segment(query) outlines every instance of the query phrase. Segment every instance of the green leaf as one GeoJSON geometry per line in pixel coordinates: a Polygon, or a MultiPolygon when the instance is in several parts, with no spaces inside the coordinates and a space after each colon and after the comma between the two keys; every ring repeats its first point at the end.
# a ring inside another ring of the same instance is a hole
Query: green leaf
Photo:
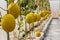
{"type": "Polygon", "coordinates": [[[11,4],[9,3],[14,2],[14,0],[8,0],[8,4],[11,4]]]}
{"type": "Polygon", "coordinates": [[[21,26],[23,26],[23,21],[20,21],[19,24],[21,26]]]}
{"type": "Polygon", "coordinates": [[[18,5],[20,6],[20,0],[17,0],[18,5]]]}
{"type": "Polygon", "coordinates": [[[9,0],[4,0],[7,1],[9,0]]]}

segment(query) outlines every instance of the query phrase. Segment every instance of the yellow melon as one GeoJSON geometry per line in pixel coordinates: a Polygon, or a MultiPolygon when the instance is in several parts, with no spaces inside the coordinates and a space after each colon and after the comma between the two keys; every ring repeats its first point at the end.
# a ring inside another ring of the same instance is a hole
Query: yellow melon
{"type": "Polygon", "coordinates": [[[16,24],[14,16],[11,15],[11,14],[7,14],[3,16],[2,19],[2,29],[7,32],[10,32],[14,30],[15,28],[15,24],[16,24]]]}
{"type": "Polygon", "coordinates": [[[10,3],[8,7],[8,13],[12,14],[16,19],[20,14],[20,6],[19,8],[18,4],[12,3],[10,3]]]}
{"type": "Polygon", "coordinates": [[[36,31],[36,37],[40,37],[41,36],[41,32],[40,31],[36,31]]]}

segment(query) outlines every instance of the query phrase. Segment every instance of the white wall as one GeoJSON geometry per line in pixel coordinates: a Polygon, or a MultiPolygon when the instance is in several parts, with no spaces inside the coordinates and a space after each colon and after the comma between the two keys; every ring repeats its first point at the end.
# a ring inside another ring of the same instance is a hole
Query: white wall
{"type": "Polygon", "coordinates": [[[58,16],[59,8],[59,0],[50,0],[50,5],[52,13],[52,17],[55,18],[59,17],[58,16]]]}
{"type": "MultiPolygon", "coordinates": [[[[0,7],[5,8],[3,9],[7,9],[7,6],[6,1],[2,0],[0,0],[0,7]]],[[[1,8],[0,10],[2,15],[6,14],[6,11],[3,11],[1,8]]]]}
{"type": "MultiPolygon", "coordinates": [[[[5,31],[3,29],[0,29],[0,40],[7,40],[7,35],[5,31]]],[[[7,8],[6,5],[7,7],[6,1],[2,0],[0,0],[0,7],[1,7],[5,9],[7,9],[7,8]]],[[[0,8],[1,13],[2,15],[6,14],[6,11],[4,11],[0,8]]],[[[0,27],[1,28],[1,25],[0,27]]]]}

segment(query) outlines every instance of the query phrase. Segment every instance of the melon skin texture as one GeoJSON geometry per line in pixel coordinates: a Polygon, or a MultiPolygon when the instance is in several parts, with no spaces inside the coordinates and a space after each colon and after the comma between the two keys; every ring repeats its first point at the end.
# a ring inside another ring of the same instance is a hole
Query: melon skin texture
{"type": "Polygon", "coordinates": [[[30,23],[34,22],[34,19],[32,14],[27,14],[26,17],[26,22],[30,24],[30,23]]]}
{"type": "Polygon", "coordinates": [[[12,14],[15,18],[16,19],[20,14],[20,6],[19,8],[18,4],[12,3],[10,3],[8,7],[8,13],[12,14]]]}
{"type": "Polygon", "coordinates": [[[38,22],[41,18],[41,15],[39,14],[37,14],[37,20],[38,22]]]}
{"type": "Polygon", "coordinates": [[[11,15],[11,14],[7,14],[3,16],[2,19],[2,29],[7,32],[10,32],[14,30],[15,28],[16,23],[15,20],[14,16],[11,15]]]}

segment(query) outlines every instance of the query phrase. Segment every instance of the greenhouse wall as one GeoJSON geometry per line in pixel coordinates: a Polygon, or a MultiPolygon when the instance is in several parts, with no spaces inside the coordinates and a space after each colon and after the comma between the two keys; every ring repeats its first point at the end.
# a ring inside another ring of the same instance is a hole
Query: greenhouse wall
{"type": "Polygon", "coordinates": [[[53,19],[54,18],[57,18],[58,17],[59,7],[59,0],[50,0],[49,3],[50,1],[50,6],[52,14],[53,19]]]}
{"type": "MultiPolygon", "coordinates": [[[[7,4],[5,0],[0,0],[0,7],[5,8],[3,9],[7,9],[7,6],[6,8],[7,4]]],[[[0,8],[1,14],[5,15],[3,14],[6,14],[6,11],[4,11],[1,9],[0,8]]]]}

